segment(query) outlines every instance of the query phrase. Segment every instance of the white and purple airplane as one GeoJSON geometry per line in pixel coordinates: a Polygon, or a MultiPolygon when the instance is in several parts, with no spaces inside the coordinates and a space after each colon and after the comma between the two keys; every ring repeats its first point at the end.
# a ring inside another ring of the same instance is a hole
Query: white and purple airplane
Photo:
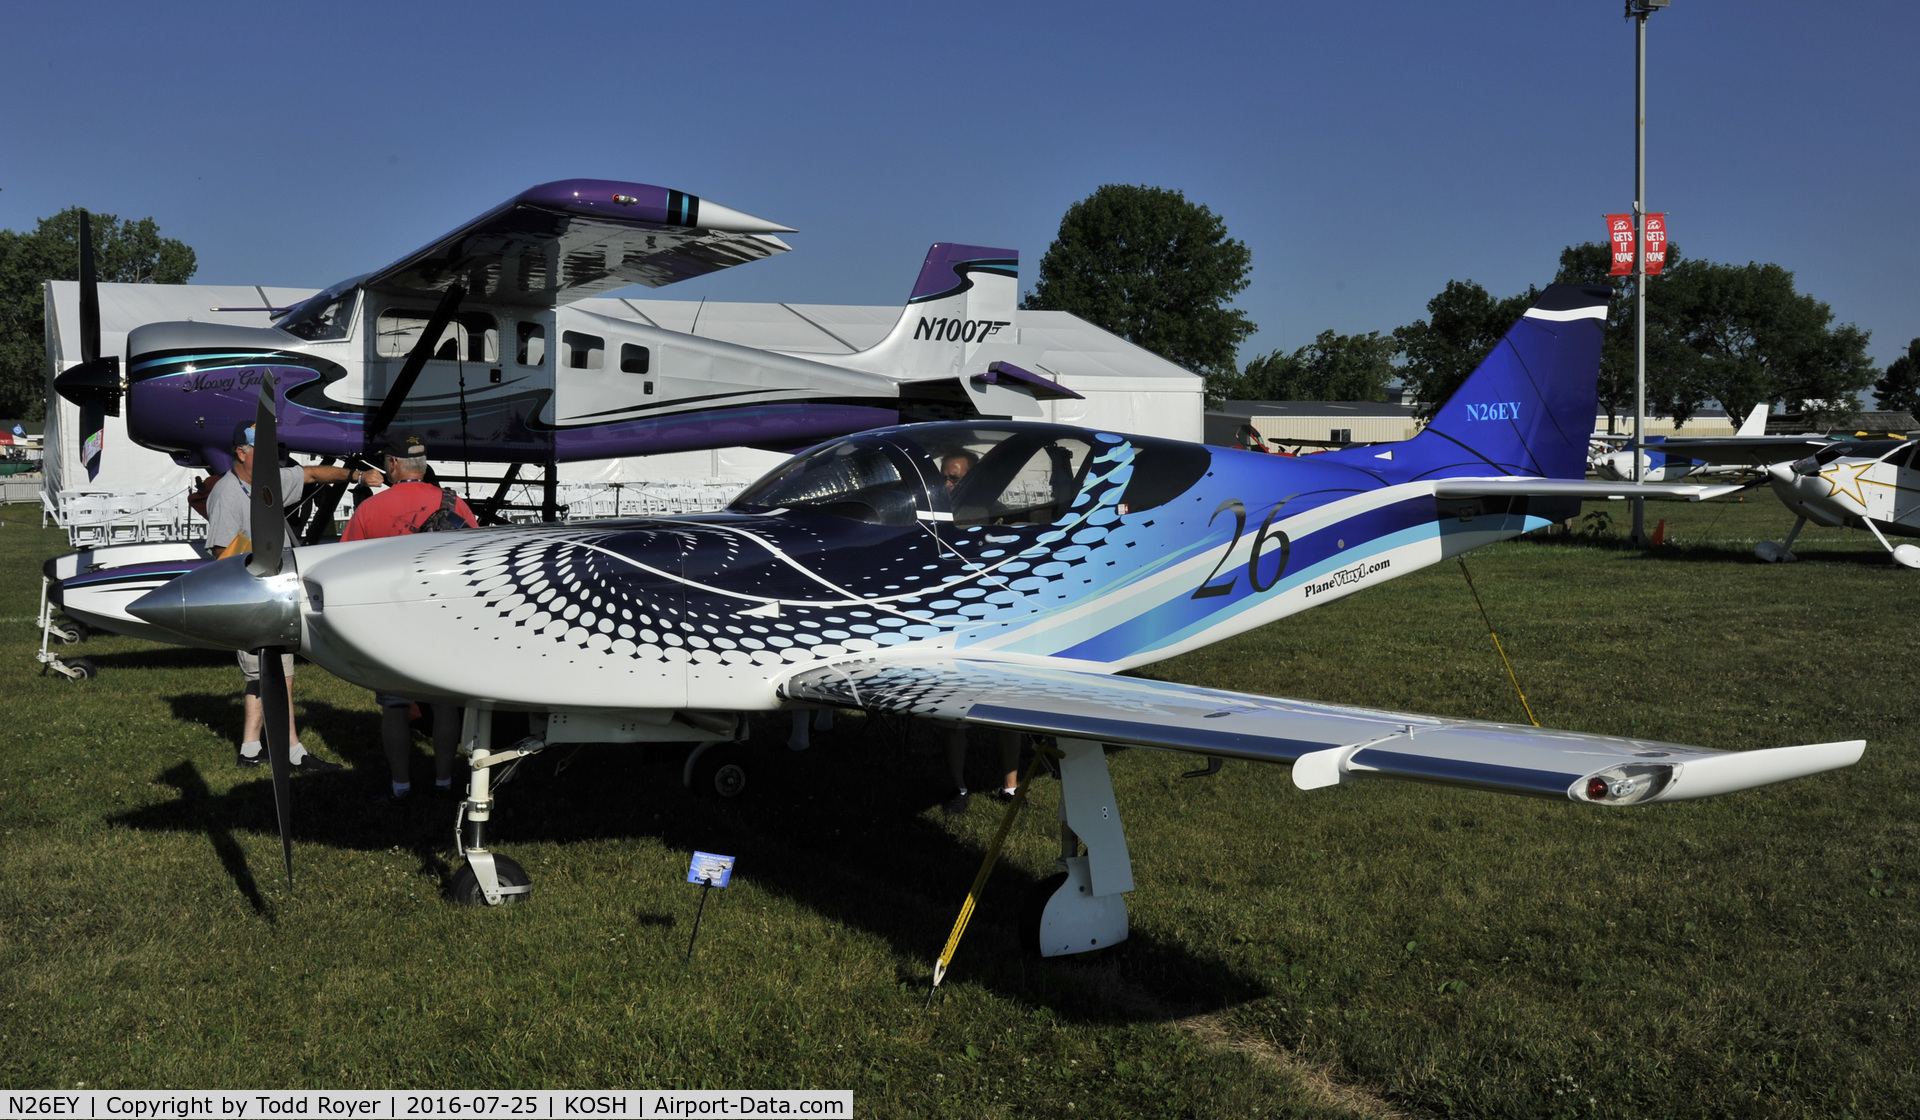
{"type": "MultiPolygon", "coordinates": [[[[575,526],[523,526],[279,550],[270,497],[257,509],[255,554],[214,562],[145,596],[131,612],[185,638],[268,653],[290,647],[343,679],[384,692],[462,704],[473,776],[459,825],[465,863],[451,887],[462,901],[496,903],[528,897],[525,869],[488,848],[493,768],[559,742],[705,742],[724,760],[748,713],[826,706],[919,716],[1033,733],[1061,754],[1062,871],[1028,938],[1047,956],[1084,952],[1125,939],[1132,869],[1103,743],[1288,764],[1301,789],[1390,777],[1613,807],[1706,797],[1851,765],[1863,755],[1863,740],[1736,751],[1287,700],[1118,675],[1206,645],[1570,515],[1580,499],[1613,496],[1703,497],[1725,489],[1584,482],[1607,288],[1551,286],[1420,434],[1404,442],[1289,458],[1055,424],[976,420],[893,427],[828,441],[777,467],[720,514],[575,526]],[[532,712],[536,736],[502,749],[490,742],[489,710],[532,712]]],[[[270,744],[291,873],[284,743],[270,744]]],[[[724,794],[744,779],[739,755],[700,772],[724,794]]],[[[278,397],[261,393],[263,431],[278,397]]]]}
{"type": "MultiPolygon", "coordinates": [[[[867,351],[829,357],[757,349],[588,312],[571,304],[631,285],[657,287],[789,251],[777,235],[790,228],[678,191],[637,183],[575,178],[534,187],[382,269],[334,285],[293,307],[274,309],[270,328],[198,322],[152,323],[129,332],[126,359],[100,355],[98,303],[89,253],[82,256],[81,362],[56,378],[56,389],[81,407],[83,434],[92,434],[125,402],[129,437],[186,465],[228,470],[232,429],[253,416],[257,387],[269,373],[277,386],[282,445],[294,451],[347,459],[366,454],[395,423],[473,461],[532,465],[733,446],[789,450],[848,433],[920,419],[1041,416],[1035,401],[1077,395],[1030,370],[1040,355],[1016,340],[1017,251],[946,243],[934,244],[894,331],[867,351]]],[[[98,469],[99,441],[84,441],[90,474],[98,469]]],[[[474,503],[484,514],[500,504],[481,496],[474,503]]]]}

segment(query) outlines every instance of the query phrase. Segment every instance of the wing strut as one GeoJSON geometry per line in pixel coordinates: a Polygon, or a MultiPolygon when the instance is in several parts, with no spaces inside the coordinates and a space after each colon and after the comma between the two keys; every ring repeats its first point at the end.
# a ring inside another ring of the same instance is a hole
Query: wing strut
{"type": "Polygon", "coordinates": [[[451,321],[466,293],[464,286],[455,283],[446,290],[420,337],[410,352],[400,372],[377,410],[368,417],[364,431],[365,445],[370,449],[391,424],[440,340],[445,329],[451,321]]]}

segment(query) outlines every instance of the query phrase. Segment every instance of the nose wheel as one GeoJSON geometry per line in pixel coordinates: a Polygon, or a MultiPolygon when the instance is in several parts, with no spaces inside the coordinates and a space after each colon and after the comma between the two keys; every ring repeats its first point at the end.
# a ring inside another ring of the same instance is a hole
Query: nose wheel
{"type": "Polygon", "coordinates": [[[449,881],[449,897],[458,904],[470,906],[495,906],[526,901],[531,895],[531,879],[525,869],[514,860],[487,848],[487,836],[493,804],[492,767],[514,763],[545,748],[546,742],[530,736],[504,751],[491,751],[491,713],[469,705],[463,711],[462,749],[469,755],[471,772],[468,797],[461,803],[456,821],[456,845],[465,862],[449,881]]]}
{"type": "Polygon", "coordinates": [[[449,894],[452,900],[461,905],[474,907],[522,902],[531,897],[531,880],[524,868],[511,858],[491,853],[476,853],[470,850],[467,863],[456,872],[449,883],[449,894]],[[476,855],[485,855],[494,883],[494,900],[489,899],[487,887],[481,883],[480,872],[476,870],[476,855]]]}

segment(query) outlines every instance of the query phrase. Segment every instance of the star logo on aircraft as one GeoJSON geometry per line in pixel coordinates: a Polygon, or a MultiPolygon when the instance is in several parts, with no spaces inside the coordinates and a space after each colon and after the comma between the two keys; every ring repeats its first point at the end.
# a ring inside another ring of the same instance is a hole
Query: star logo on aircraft
{"type": "Polygon", "coordinates": [[[1858,464],[1837,463],[1819,474],[1830,486],[1829,496],[1845,494],[1861,505],[1865,505],[1864,492],[1865,474],[1875,465],[1870,462],[1858,464]],[[1851,472],[1851,477],[1843,477],[1843,472],[1851,472]]]}

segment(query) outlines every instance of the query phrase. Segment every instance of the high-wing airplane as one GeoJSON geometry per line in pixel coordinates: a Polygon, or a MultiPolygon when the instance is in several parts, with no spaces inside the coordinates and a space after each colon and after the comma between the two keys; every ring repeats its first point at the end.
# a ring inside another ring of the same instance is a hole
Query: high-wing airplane
{"type": "Polygon", "coordinates": [[[1737,473],[1802,454],[1808,445],[1803,437],[1791,436],[1764,436],[1770,402],[1757,403],[1732,437],[1649,436],[1640,449],[1629,448],[1602,453],[1593,460],[1593,470],[1604,478],[1626,481],[1634,480],[1634,458],[1637,453],[1643,464],[1642,482],[1671,482],[1706,474],[1737,473]],[[1689,456],[1689,449],[1720,448],[1730,454],[1735,445],[1750,453],[1777,457],[1756,463],[1743,456],[1716,463],[1704,462],[1689,456]]]}
{"type": "Polygon", "coordinates": [[[1772,563],[1798,560],[1790,547],[1808,521],[1825,526],[1845,526],[1869,531],[1899,566],[1920,570],[1920,548],[1912,544],[1891,545],[1887,535],[1920,537],[1920,462],[1915,459],[1918,442],[1893,440],[1832,441],[1798,461],[1770,465],[1765,473],[1774,492],[1797,518],[1783,541],[1763,541],[1755,547],[1756,556],[1772,563]]]}
{"type": "MultiPolygon", "coordinates": [[[[81,362],[55,379],[59,392],[80,406],[89,473],[98,470],[102,418],[126,403],[129,437],[186,465],[228,469],[232,427],[254,415],[256,388],[269,372],[278,388],[282,443],[295,451],[349,458],[368,452],[387,428],[398,423],[470,461],[534,465],[741,445],[786,450],[856,431],[919,419],[1041,416],[1036,401],[1078,395],[1031,371],[1039,350],[1019,347],[1011,326],[1017,295],[1016,251],[945,243],[934,244],[894,331],[869,350],[827,358],[756,349],[592,313],[569,304],[632,284],[655,287],[785,252],[788,228],[681,192],[637,183],[575,178],[534,187],[387,267],[341,282],[290,308],[276,308],[271,328],[188,322],[146,324],[129,333],[126,358],[100,355],[99,311],[88,235],[81,236],[81,362]]],[[[507,487],[474,500],[484,517],[501,507],[507,487]]]]}
{"type": "MultiPolygon", "coordinates": [[[[462,704],[473,775],[459,826],[465,860],[451,887],[462,901],[498,903],[528,896],[526,871],[489,848],[494,768],[559,742],[731,741],[748,712],[824,706],[933,717],[1038,734],[1061,752],[1063,871],[1032,932],[1045,956],[1088,951],[1125,938],[1132,867],[1102,745],[1121,744],[1292,765],[1296,785],[1309,789],[1363,779],[1400,778],[1615,807],[1703,797],[1846,766],[1862,757],[1862,740],[1725,753],[1639,740],[1269,698],[1115,675],[1250,629],[1570,515],[1583,497],[1708,495],[1731,489],[1584,482],[1607,288],[1551,286],[1416,438],[1294,459],[1063,425],[977,420],[903,426],[841,438],[788,460],[719,514],[574,526],[526,526],[280,550],[270,500],[257,508],[254,554],[212,562],[133,603],[132,614],[195,639],[272,654],[288,646],[344,679],[385,692],[462,704]],[[534,712],[535,737],[501,749],[490,741],[490,709],[534,712]]],[[[284,743],[271,742],[284,845],[292,872],[284,743]]],[[[275,395],[262,389],[260,428],[270,436],[275,395]]]]}

